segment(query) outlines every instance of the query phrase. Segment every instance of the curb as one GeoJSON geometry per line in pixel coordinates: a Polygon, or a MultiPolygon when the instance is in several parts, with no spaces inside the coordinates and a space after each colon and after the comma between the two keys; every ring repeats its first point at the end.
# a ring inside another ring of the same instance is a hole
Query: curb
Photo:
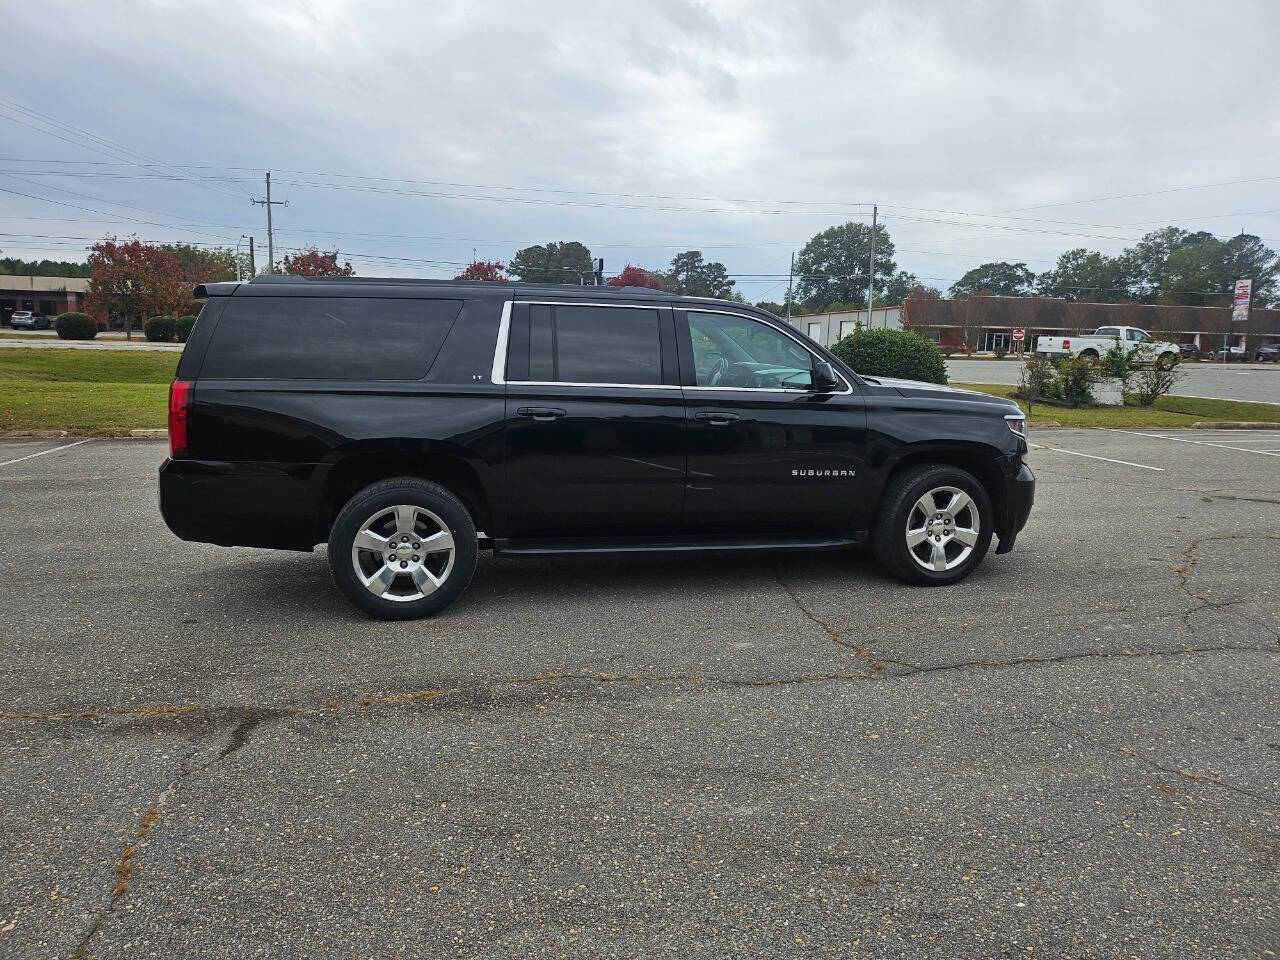
{"type": "Polygon", "coordinates": [[[1239,429],[1243,430],[1254,429],[1280,429],[1280,423],[1274,422],[1239,421],[1197,421],[1192,424],[1192,429],[1239,429]]]}
{"type": "Polygon", "coordinates": [[[76,438],[105,440],[134,439],[150,440],[167,438],[168,434],[167,429],[157,428],[137,428],[124,433],[96,434],[88,434],[62,430],[0,431],[0,439],[57,439],[76,438]]]}

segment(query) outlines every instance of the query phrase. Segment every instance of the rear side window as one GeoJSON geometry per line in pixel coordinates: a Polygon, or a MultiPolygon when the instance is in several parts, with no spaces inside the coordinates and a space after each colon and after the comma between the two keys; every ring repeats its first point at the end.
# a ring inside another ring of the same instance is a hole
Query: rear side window
{"type": "Polygon", "coordinates": [[[200,375],[212,379],[418,380],[425,376],[464,303],[458,300],[296,297],[231,297],[216,327],[200,375]]]}
{"type": "Polygon", "coordinates": [[[659,385],[663,383],[659,312],[655,309],[533,304],[529,310],[527,334],[513,324],[510,348],[508,375],[511,380],[570,383],[659,385]],[[528,352],[527,372],[520,355],[526,348],[528,352]]]}

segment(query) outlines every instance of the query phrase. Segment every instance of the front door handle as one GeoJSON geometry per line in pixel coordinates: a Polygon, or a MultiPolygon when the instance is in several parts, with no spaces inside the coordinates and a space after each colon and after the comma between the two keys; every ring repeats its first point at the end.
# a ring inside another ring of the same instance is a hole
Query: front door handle
{"type": "Polygon", "coordinates": [[[550,407],[531,407],[525,406],[517,408],[517,414],[523,417],[528,417],[540,422],[548,422],[566,416],[566,410],[562,408],[550,407]]]}
{"type": "Polygon", "coordinates": [[[732,413],[719,411],[701,411],[694,414],[696,420],[708,423],[715,426],[723,426],[741,420],[740,416],[732,413]]]}

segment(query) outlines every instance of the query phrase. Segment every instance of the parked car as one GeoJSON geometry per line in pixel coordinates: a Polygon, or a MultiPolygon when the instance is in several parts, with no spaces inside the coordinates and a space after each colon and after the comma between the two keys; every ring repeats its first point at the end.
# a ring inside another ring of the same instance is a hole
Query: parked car
{"type": "Polygon", "coordinates": [[[41,314],[28,311],[14,311],[11,315],[10,321],[13,329],[27,329],[32,330],[49,329],[51,324],[47,317],[41,314]]]}
{"type": "Polygon", "coordinates": [[[1280,363],[1280,343],[1274,343],[1261,346],[1256,350],[1254,358],[1255,362],[1267,362],[1280,363]]]}
{"type": "Polygon", "coordinates": [[[1222,362],[1245,362],[1248,358],[1248,354],[1243,346],[1229,346],[1225,352],[1220,348],[1212,352],[1212,357],[1215,361],[1222,362]]]}
{"type": "Polygon", "coordinates": [[[1183,343],[1179,345],[1179,352],[1183,360],[1194,359],[1198,359],[1201,354],[1200,348],[1195,343],[1183,343]]]}
{"type": "Polygon", "coordinates": [[[975,569],[996,537],[998,554],[1010,551],[1032,508],[1035,478],[1022,459],[1027,450],[1025,416],[1007,399],[932,384],[859,376],[819,345],[768,313],[730,301],[681,297],[646,289],[429,281],[263,276],[249,282],[208,284],[195,290],[206,302],[182,354],[169,401],[170,456],[159,470],[160,508],[170,530],[185,540],[305,551],[325,542],[335,583],[355,605],[378,617],[401,619],[434,614],[455,599],[472,579],[479,548],[510,556],[699,550],[838,549],[870,541],[885,568],[915,585],[953,584],[975,569]]]}
{"type": "Polygon", "coordinates": [[[1158,367],[1167,368],[1173,366],[1182,356],[1181,348],[1173,343],[1153,340],[1147,332],[1135,327],[1121,326],[1103,326],[1096,329],[1093,335],[1064,337],[1038,336],[1034,352],[1039,356],[1055,357],[1074,355],[1096,360],[1118,344],[1128,355],[1140,349],[1140,356],[1149,357],[1158,367]]]}

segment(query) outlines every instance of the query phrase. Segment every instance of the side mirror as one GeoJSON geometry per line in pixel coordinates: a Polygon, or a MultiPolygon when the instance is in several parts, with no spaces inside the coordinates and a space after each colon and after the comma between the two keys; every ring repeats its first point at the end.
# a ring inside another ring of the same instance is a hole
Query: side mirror
{"type": "Polygon", "coordinates": [[[830,363],[825,361],[817,361],[813,369],[813,389],[818,392],[832,392],[838,389],[840,382],[830,363]]]}

